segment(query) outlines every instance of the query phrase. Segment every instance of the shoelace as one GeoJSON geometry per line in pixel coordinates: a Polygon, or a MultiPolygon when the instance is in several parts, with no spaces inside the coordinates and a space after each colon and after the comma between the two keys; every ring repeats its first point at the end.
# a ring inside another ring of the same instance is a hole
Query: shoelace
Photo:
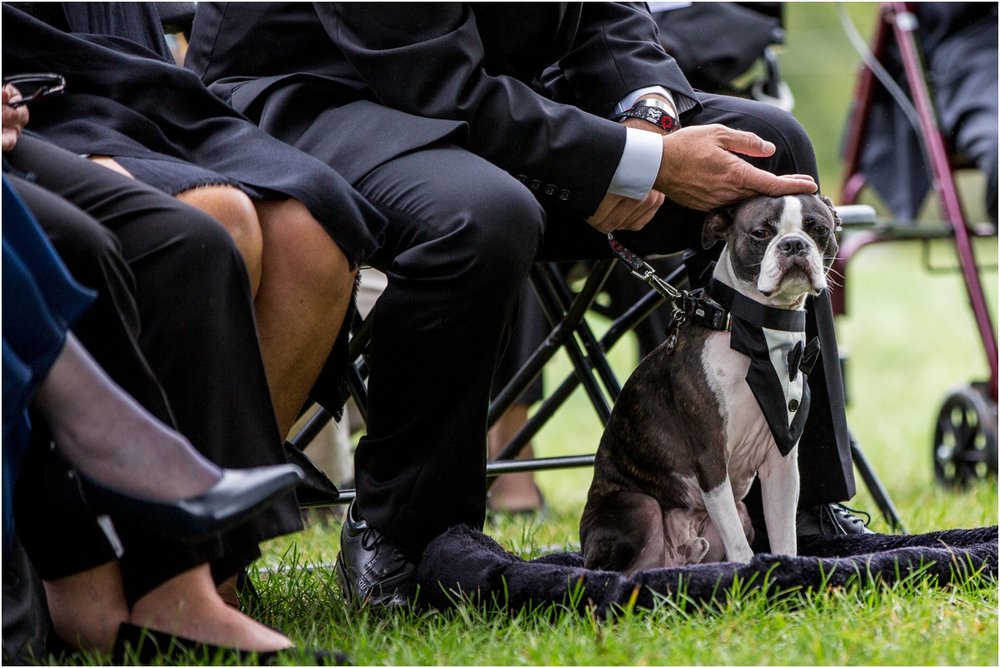
{"type": "MultiPolygon", "coordinates": [[[[389,559],[385,565],[388,572],[396,571],[410,563],[408,555],[398,548],[393,547],[388,555],[389,559]]],[[[384,541],[385,536],[373,528],[369,527],[363,531],[361,539],[362,546],[367,550],[373,550],[384,541]]]]}
{"type": "Polygon", "coordinates": [[[382,538],[381,533],[369,527],[364,530],[362,534],[361,541],[362,546],[367,550],[371,550],[381,542],[382,538]]]}
{"type": "Polygon", "coordinates": [[[870,513],[852,508],[840,503],[826,505],[820,513],[820,517],[821,523],[825,520],[829,522],[837,533],[843,534],[847,533],[838,520],[837,516],[844,518],[852,523],[862,523],[866,528],[871,521],[870,513]],[[866,518],[863,520],[855,515],[862,515],[866,518]]]}

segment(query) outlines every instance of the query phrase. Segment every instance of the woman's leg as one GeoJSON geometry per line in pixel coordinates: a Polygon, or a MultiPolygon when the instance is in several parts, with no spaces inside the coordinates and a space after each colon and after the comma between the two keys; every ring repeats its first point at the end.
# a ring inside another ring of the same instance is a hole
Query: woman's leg
{"type": "Polygon", "coordinates": [[[297,417],[330,353],[342,326],[351,298],[356,271],[350,268],[346,256],[304,206],[295,200],[261,202],[257,204],[263,237],[263,267],[261,285],[255,299],[258,329],[267,376],[281,434],[286,435],[297,417]]]}
{"type": "MultiPolygon", "coordinates": [[[[350,301],[356,272],[351,270],[346,257],[304,205],[295,200],[253,202],[245,193],[229,185],[198,186],[177,194],[178,199],[212,216],[222,224],[231,235],[245,262],[255,305],[261,351],[281,434],[286,435],[297,417],[336,340],[350,301]]],[[[127,175],[127,171],[110,157],[93,158],[99,164],[127,175]]]]}
{"type": "Polygon", "coordinates": [[[155,418],[133,399],[112,382],[74,336],[69,332],[63,348],[35,395],[34,406],[45,419],[61,454],[85,476],[140,498],[171,500],[195,496],[208,490],[220,479],[221,473],[182,436],[155,418]]]}
{"type": "MultiPolygon", "coordinates": [[[[88,477],[138,497],[158,499],[186,498],[206,491],[220,479],[220,471],[192,447],[188,441],[162,423],[113,382],[71,332],[65,334],[54,348],[49,366],[35,371],[39,376],[32,406],[43,416],[63,456],[88,477]]],[[[53,315],[50,320],[29,320],[30,312],[21,312],[32,303],[38,311],[48,307],[45,293],[54,293],[57,281],[65,275],[57,270],[64,266],[28,208],[32,208],[42,220],[60,220],[65,225],[100,230],[96,222],[61,198],[25,180],[12,176],[9,183],[21,197],[8,193],[5,180],[5,209],[10,215],[4,225],[5,270],[5,314],[14,319],[6,321],[5,338],[15,351],[29,353],[44,331],[26,331],[25,326],[55,323],[62,314],[53,315]]],[[[104,234],[78,234],[75,247],[79,254],[114,255],[104,234]]],[[[98,313],[106,313],[105,295],[94,305],[98,313]]],[[[114,291],[123,294],[128,289],[117,284],[114,291]]],[[[157,389],[150,385],[142,388],[152,394],[157,389]]],[[[134,374],[138,388],[142,373],[134,374]]],[[[55,293],[48,300],[58,299],[55,293]]]]}
{"type": "Polygon", "coordinates": [[[244,193],[235,187],[227,185],[211,185],[196,188],[179,193],[177,199],[197,208],[213,217],[227,229],[243,259],[246,267],[252,294],[257,294],[261,280],[263,242],[260,224],[252,200],[244,193]]]}
{"type": "MultiPolygon", "coordinates": [[[[201,331],[208,323],[200,304],[226,316],[218,321],[230,334],[226,343],[241,360],[225,376],[248,411],[261,403],[244,401],[253,387],[266,394],[266,386],[238,377],[253,356],[240,356],[239,325],[246,325],[256,348],[252,319],[235,317],[240,300],[249,315],[250,301],[238,259],[225,232],[205,216],[153,190],[110,174],[53,147],[24,144],[34,159],[21,164],[35,168],[40,182],[60,187],[116,229],[121,239],[52,193],[42,204],[60,246],[68,252],[81,282],[99,289],[98,303],[85,315],[87,332],[123,381],[137,390],[164,421],[172,421],[171,410],[133,339],[139,337],[139,322],[150,323],[142,335],[157,341],[182,308],[189,328],[201,331]],[[152,315],[143,296],[166,299],[152,315]],[[120,255],[126,248],[136,270],[134,276],[120,255]],[[218,267],[218,273],[201,277],[196,268],[218,267]],[[67,180],[47,179],[44,168],[50,168],[67,180]],[[184,273],[164,271],[169,267],[188,267],[184,273]],[[235,284],[222,279],[235,275],[235,284]]],[[[286,519],[230,534],[225,539],[190,545],[170,542],[123,522],[117,526],[128,564],[117,562],[88,510],[81,504],[74,485],[44,446],[33,450],[19,485],[18,517],[37,568],[44,581],[57,633],[69,644],[88,649],[110,649],[120,622],[151,620],[159,606],[165,613],[183,607],[199,625],[193,639],[248,649],[270,650],[289,646],[290,641],[224,606],[216,594],[206,558],[252,559],[256,553],[255,534],[282,530],[298,519],[293,498],[286,519]],[[129,616],[130,600],[136,614],[129,616]]],[[[251,419],[257,412],[233,417],[238,424],[212,426],[230,434],[222,439],[197,438],[222,459],[256,460],[265,456],[266,448],[253,449],[255,437],[261,445],[276,443],[268,404],[260,424],[251,419]],[[245,426],[245,437],[231,435],[245,426]]],[[[174,383],[187,376],[183,414],[188,418],[189,402],[211,415],[211,398],[226,394],[216,382],[209,395],[196,398],[200,374],[212,374],[217,366],[207,356],[201,366],[190,361],[213,351],[197,338],[201,348],[179,352],[188,366],[161,362],[174,383]]],[[[174,330],[168,339],[181,348],[187,339],[174,330]]],[[[173,633],[181,630],[150,623],[152,628],[173,633]]],[[[43,189],[27,184],[32,193],[43,189]]]]}
{"type": "MultiPolygon", "coordinates": [[[[213,463],[238,468],[285,462],[269,397],[253,319],[252,304],[243,263],[229,235],[214,219],[160,192],[113,173],[27,135],[7,157],[20,169],[37,173],[36,183],[56,193],[100,221],[77,225],[58,217],[46,229],[81,284],[97,288],[102,296],[81,320],[75,332],[112,378],[160,420],[176,428],[213,463]]],[[[134,601],[175,575],[208,561],[227,564],[227,575],[243,567],[259,555],[259,541],[302,528],[295,496],[289,495],[252,520],[212,541],[181,545],[149,537],[139,526],[118,526],[118,533],[127,549],[121,564],[126,594],[134,601]]],[[[47,564],[59,578],[107,562],[113,555],[95,553],[82,563],[81,547],[61,551],[45,548],[48,530],[35,538],[43,548],[35,551],[65,558],[81,556],[69,571],[61,563],[47,564]]],[[[42,499],[30,507],[47,506],[44,490],[36,492],[42,499]]],[[[19,522],[20,526],[46,526],[46,522],[19,522]]]]}
{"type": "Polygon", "coordinates": [[[91,569],[43,583],[55,633],[67,644],[85,651],[108,651],[112,649],[120,625],[124,622],[200,642],[243,650],[272,651],[291,647],[292,643],[287,637],[250,618],[224,603],[217,593],[207,564],[200,565],[172,577],[137,600],[130,610],[127,604],[118,563],[112,561],[91,569]]]}
{"type": "MultiPolygon", "coordinates": [[[[247,195],[235,187],[220,184],[202,186],[179,193],[177,199],[203,211],[219,221],[230,234],[240,252],[246,266],[252,293],[256,294],[260,280],[262,242],[260,228],[252,202],[247,195]]],[[[91,161],[133,179],[131,172],[110,156],[91,156],[91,161]]]]}
{"type": "Polygon", "coordinates": [[[46,598],[55,633],[64,642],[73,647],[86,651],[107,651],[112,647],[120,624],[128,620],[129,613],[117,561],[110,561],[93,568],[67,576],[43,581],[46,598]]]}
{"type": "MultiPolygon", "coordinates": [[[[506,474],[498,477],[489,488],[487,503],[487,508],[492,511],[513,513],[539,511],[544,506],[544,499],[531,471],[506,474]]],[[[524,402],[512,405],[504,414],[499,417],[488,433],[488,452],[491,458],[495,457],[520,430],[528,421],[529,404],[524,402]]],[[[534,457],[533,445],[529,442],[518,454],[517,459],[529,459],[534,457]]]]}
{"type": "Polygon", "coordinates": [[[297,417],[336,340],[350,302],[355,274],[349,267],[346,256],[304,206],[296,200],[252,202],[244,193],[230,186],[208,186],[181,192],[177,198],[218,219],[234,239],[247,265],[254,302],[260,346],[280,434],[286,435],[297,417]]]}

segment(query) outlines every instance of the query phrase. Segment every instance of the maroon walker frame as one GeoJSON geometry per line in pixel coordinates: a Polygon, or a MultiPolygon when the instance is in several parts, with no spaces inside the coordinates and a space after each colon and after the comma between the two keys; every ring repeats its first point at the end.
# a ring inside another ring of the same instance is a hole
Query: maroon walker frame
{"type": "MultiPolygon", "coordinates": [[[[875,59],[881,61],[890,39],[894,41],[898,47],[909,92],[919,123],[917,134],[931,172],[933,190],[939,198],[945,226],[940,231],[909,228],[880,228],[858,231],[844,240],[833,266],[844,278],[844,286],[832,293],[834,313],[838,315],[845,313],[847,264],[863,247],[876,243],[897,240],[929,240],[933,238],[953,238],[959,266],[990,370],[988,380],[960,393],[962,407],[972,407],[977,415],[974,419],[960,419],[958,439],[986,438],[989,444],[976,443],[970,464],[975,465],[980,459],[996,474],[996,426],[998,382],[997,340],[973,247],[974,237],[996,235],[995,229],[985,234],[969,225],[955,184],[954,171],[956,167],[947,139],[942,133],[922,62],[916,33],[917,19],[906,2],[883,3],[872,49],[875,59]],[[976,431],[990,430],[983,436],[976,431]]],[[[860,157],[867,130],[869,112],[879,83],[870,67],[862,65],[855,89],[853,110],[846,139],[844,179],[840,199],[841,204],[854,204],[865,184],[865,178],[859,169],[860,157]]],[[[980,474],[967,471],[952,479],[954,472],[939,471],[943,454],[936,454],[935,468],[939,482],[964,482],[980,474]]],[[[941,441],[942,431],[953,431],[953,426],[946,424],[951,404],[947,401],[939,419],[937,441],[941,441]]]]}

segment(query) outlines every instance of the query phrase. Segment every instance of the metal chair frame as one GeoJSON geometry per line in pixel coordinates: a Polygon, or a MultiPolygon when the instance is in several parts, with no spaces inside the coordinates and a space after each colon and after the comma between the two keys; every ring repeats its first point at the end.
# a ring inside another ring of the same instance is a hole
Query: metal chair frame
{"type": "MultiPolygon", "coordinates": [[[[491,478],[507,473],[593,466],[594,454],[516,460],[517,455],[566,401],[575,389],[581,385],[602,424],[609,419],[612,405],[622,387],[606,356],[622,337],[662,304],[663,297],[652,290],[615,320],[601,338],[595,335],[586,317],[617,261],[609,259],[594,263],[578,292],[571,290],[558,263],[538,262],[532,268],[529,279],[552,329],[544,341],[492,401],[487,415],[490,427],[514,403],[560,350],[565,350],[573,367],[572,371],[542,402],[527,422],[495,458],[487,463],[487,476],[491,478]]],[[[370,340],[372,319],[356,319],[352,332],[350,356],[354,363],[349,372],[350,390],[362,417],[366,418],[367,391],[365,381],[367,373],[366,349],[370,340]]],[[[318,408],[288,443],[293,447],[302,451],[333,418],[324,408],[318,408]]],[[[336,503],[347,503],[355,497],[354,489],[342,489],[336,503]]],[[[682,281],[682,266],[666,279],[672,283],[682,281]]]]}
{"type": "MultiPolygon", "coordinates": [[[[575,389],[581,385],[602,424],[607,424],[613,404],[622,387],[607,359],[607,353],[630,331],[663,303],[664,297],[652,289],[613,321],[603,336],[597,338],[585,317],[592,307],[617,260],[600,260],[593,265],[578,291],[573,291],[557,263],[540,262],[533,265],[529,278],[552,328],[546,339],[491,402],[487,422],[491,427],[538,376],[560,349],[565,350],[573,367],[572,371],[544,400],[522,428],[487,465],[487,476],[492,479],[506,473],[593,466],[594,454],[514,459],[565,402],[575,389]]],[[[365,418],[367,364],[365,352],[370,339],[371,317],[354,322],[351,343],[350,389],[361,414],[365,418]]],[[[855,466],[883,515],[893,529],[902,530],[902,523],[887,491],[881,483],[857,442],[851,439],[851,456],[855,466]]],[[[292,447],[303,450],[331,419],[330,413],[320,407],[289,442],[292,447]]],[[[845,207],[843,218],[856,221],[871,221],[875,212],[868,207],[845,207]]],[[[685,267],[681,265],[664,279],[676,287],[686,283],[685,267]]],[[[336,503],[347,503],[356,497],[354,489],[342,489],[336,503]]]]}

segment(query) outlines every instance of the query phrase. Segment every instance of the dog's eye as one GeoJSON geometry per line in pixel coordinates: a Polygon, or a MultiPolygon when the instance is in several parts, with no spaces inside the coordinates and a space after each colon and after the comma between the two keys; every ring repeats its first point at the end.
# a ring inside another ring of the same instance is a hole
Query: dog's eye
{"type": "Polygon", "coordinates": [[[764,240],[768,239],[771,235],[770,230],[765,227],[759,227],[752,229],[750,233],[751,237],[757,240],[764,240]]]}
{"type": "Polygon", "coordinates": [[[829,228],[821,222],[814,218],[808,218],[803,221],[803,225],[810,235],[817,239],[824,240],[829,236],[829,228]]]}

